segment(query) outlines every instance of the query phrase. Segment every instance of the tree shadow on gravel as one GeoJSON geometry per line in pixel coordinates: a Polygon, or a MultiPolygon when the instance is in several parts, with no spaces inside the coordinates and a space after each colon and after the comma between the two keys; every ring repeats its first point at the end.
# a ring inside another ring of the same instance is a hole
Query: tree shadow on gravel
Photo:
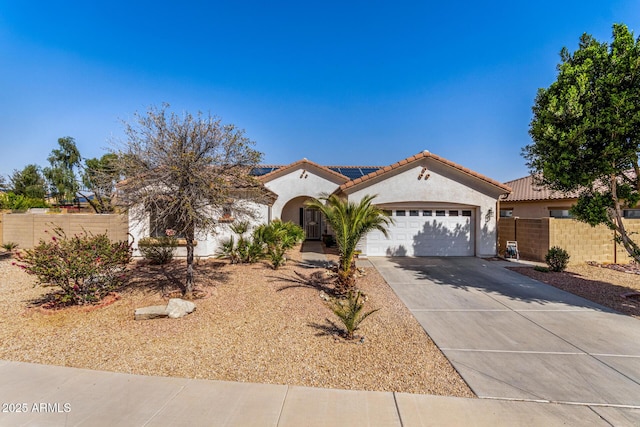
{"type": "MultiPolygon", "coordinates": [[[[184,291],[184,284],[186,277],[187,264],[184,261],[176,260],[164,265],[153,265],[140,262],[131,269],[129,279],[125,285],[121,290],[137,290],[147,294],[158,293],[165,295],[180,291],[184,291]]],[[[194,265],[195,289],[213,286],[219,283],[227,283],[230,279],[230,274],[220,269],[226,264],[223,262],[207,260],[194,265]]]]}
{"type": "Polygon", "coordinates": [[[326,275],[326,270],[318,270],[312,272],[309,274],[304,274],[297,271],[294,271],[295,276],[285,276],[271,277],[291,284],[280,287],[277,290],[278,292],[293,288],[308,288],[322,291],[328,295],[332,296],[336,296],[335,281],[335,277],[326,275]]]}

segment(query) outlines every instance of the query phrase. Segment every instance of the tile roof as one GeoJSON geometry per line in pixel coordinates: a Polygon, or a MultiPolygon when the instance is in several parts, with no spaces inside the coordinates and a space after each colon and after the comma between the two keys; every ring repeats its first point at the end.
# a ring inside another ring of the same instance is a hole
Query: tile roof
{"type": "Polygon", "coordinates": [[[512,193],[500,200],[507,202],[514,201],[530,201],[547,200],[570,199],[579,198],[579,191],[565,193],[548,189],[548,188],[538,185],[535,181],[534,176],[530,175],[522,178],[506,182],[505,184],[513,189],[512,193]]]}
{"type": "Polygon", "coordinates": [[[371,179],[385,174],[391,171],[413,162],[426,158],[432,159],[466,174],[473,177],[495,186],[505,191],[505,193],[511,192],[511,188],[507,185],[494,180],[448,160],[444,158],[431,153],[426,150],[413,156],[409,157],[391,165],[379,169],[359,178],[351,180],[341,185],[340,190],[342,191],[367,181],[371,179]]]}

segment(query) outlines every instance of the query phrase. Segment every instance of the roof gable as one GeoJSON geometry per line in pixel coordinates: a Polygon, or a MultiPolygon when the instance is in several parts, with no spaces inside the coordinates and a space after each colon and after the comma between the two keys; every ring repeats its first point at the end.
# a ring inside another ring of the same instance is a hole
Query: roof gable
{"type": "Polygon", "coordinates": [[[305,158],[285,166],[275,169],[270,172],[257,177],[263,184],[279,177],[281,177],[301,168],[307,170],[311,170],[328,177],[340,184],[347,182],[349,178],[327,167],[320,165],[305,158]]]}
{"type": "Polygon", "coordinates": [[[423,159],[431,159],[465,174],[473,178],[489,184],[506,193],[511,192],[511,188],[508,186],[446,159],[431,153],[427,150],[409,157],[391,165],[377,170],[357,179],[351,180],[341,185],[338,191],[347,191],[364,186],[370,183],[374,178],[379,177],[383,178],[387,174],[423,159]]]}

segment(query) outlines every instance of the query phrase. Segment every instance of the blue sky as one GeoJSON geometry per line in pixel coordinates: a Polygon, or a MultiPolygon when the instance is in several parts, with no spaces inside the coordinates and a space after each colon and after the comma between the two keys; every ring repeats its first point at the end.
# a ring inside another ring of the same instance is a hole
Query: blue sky
{"type": "Polygon", "coordinates": [[[264,164],[286,164],[304,157],[324,165],[388,165],[425,149],[502,182],[528,174],[520,149],[530,141],[527,131],[536,90],[553,83],[561,47],[576,48],[579,36],[585,32],[610,42],[612,23],[623,22],[640,36],[640,1],[566,0],[528,2],[342,1],[307,2],[295,1],[155,1],[65,2],[0,0],[0,174],[6,175],[31,163],[47,166],[46,158],[61,136],[73,136],[84,158],[102,156],[112,141],[122,138],[122,121],[131,120],[132,114],[167,101],[175,112],[210,113],[242,128],[265,155],[264,164]]]}

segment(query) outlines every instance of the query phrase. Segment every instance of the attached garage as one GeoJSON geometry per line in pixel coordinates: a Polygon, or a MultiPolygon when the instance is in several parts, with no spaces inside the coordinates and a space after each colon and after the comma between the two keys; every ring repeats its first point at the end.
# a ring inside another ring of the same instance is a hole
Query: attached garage
{"type": "Polygon", "coordinates": [[[400,208],[387,210],[395,222],[389,228],[387,237],[379,231],[370,232],[361,243],[365,253],[369,256],[475,256],[475,220],[474,209],[454,207],[438,207],[436,208],[410,209],[400,208]]]}
{"type": "Polygon", "coordinates": [[[362,177],[351,180],[341,185],[337,193],[356,203],[368,195],[376,195],[372,202],[390,214],[395,223],[388,228],[388,238],[378,231],[370,233],[361,240],[359,246],[364,256],[494,256],[496,252],[497,203],[500,195],[510,193],[510,188],[500,183],[426,151],[362,177]]]}

